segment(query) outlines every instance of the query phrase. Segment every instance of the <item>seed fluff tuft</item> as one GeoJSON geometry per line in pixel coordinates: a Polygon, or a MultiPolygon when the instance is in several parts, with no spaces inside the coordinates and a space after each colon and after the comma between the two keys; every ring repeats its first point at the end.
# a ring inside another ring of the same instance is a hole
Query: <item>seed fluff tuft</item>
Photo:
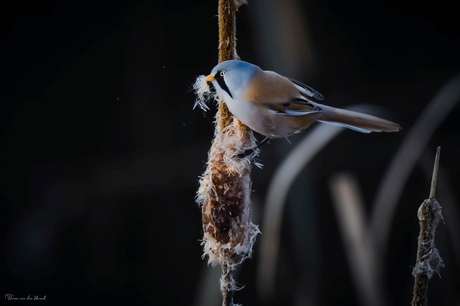
{"type": "Polygon", "coordinates": [[[216,95],[212,93],[210,88],[205,79],[205,75],[201,75],[199,76],[198,76],[194,84],[193,83],[193,88],[197,97],[193,109],[194,109],[198,106],[204,111],[208,111],[209,109],[207,102],[214,99],[216,95]]]}

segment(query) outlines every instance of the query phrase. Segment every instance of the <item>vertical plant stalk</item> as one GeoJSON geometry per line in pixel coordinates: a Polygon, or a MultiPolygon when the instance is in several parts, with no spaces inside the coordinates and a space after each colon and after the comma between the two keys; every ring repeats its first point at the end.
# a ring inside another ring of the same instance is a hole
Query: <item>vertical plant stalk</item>
{"type": "MultiPolygon", "coordinates": [[[[220,284],[223,300],[222,305],[227,306],[233,305],[233,291],[238,290],[233,277],[233,272],[246,258],[250,257],[255,238],[259,231],[258,227],[251,222],[250,218],[251,168],[254,155],[243,158],[235,157],[249,148],[254,148],[256,144],[255,139],[251,131],[231,114],[223,100],[219,99],[219,107],[216,117],[214,139],[208,155],[207,167],[200,181],[200,185],[197,194],[197,202],[201,205],[204,236],[203,241],[204,256],[208,256],[208,263],[214,266],[220,264],[222,268],[222,274],[220,284]]],[[[219,26],[219,62],[235,58],[236,35],[235,18],[237,8],[244,2],[235,0],[219,0],[218,16],[219,26]]],[[[210,95],[209,89],[201,75],[195,84],[199,98],[202,102],[203,94],[210,95]]],[[[204,107],[201,101],[200,105],[204,107]]]]}
{"type": "Polygon", "coordinates": [[[439,223],[443,218],[440,205],[435,198],[435,194],[438,172],[440,153],[440,147],[438,147],[436,154],[429,199],[424,201],[419,208],[417,215],[419,220],[420,232],[418,239],[417,261],[412,273],[414,277],[413,298],[411,304],[413,306],[423,306],[427,305],[427,293],[429,280],[435,272],[439,274],[439,269],[444,266],[443,262],[436,247],[434,242],[436,229],[439,223]]]}
{"type": "Polygon", "coordinates": [[[219,62],[236,58],[236,12],[238,8],[244,2],[233,0],[218,0],[218,16],[219,38],[219,62]]]}
{"type": "Polygon", "coordinates": [[[381,277],[380,255],[376,250],[372,233],[369,229],[368,219],[366,220],[364,205],[357,181],[351,174],[342,173],[333,176],[330,182],[330,187],[339,227],[353,280],[362,305],[370,305],[375,306],[388,305],[383,289],[381,277]]]}

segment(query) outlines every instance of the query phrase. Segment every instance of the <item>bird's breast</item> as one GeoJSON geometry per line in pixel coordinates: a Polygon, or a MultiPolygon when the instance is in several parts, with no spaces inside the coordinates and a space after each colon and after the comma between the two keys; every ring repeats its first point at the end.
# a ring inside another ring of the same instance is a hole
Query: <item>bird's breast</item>
{"type": "Polygon", "coordinates": [[[256,105],[252,103],[235,99],[229,99],[225,101],[230,112],[244,124],[253,130],[259,133],[264,134],[265,130],[266,120],[262,109],[256,105]]]}

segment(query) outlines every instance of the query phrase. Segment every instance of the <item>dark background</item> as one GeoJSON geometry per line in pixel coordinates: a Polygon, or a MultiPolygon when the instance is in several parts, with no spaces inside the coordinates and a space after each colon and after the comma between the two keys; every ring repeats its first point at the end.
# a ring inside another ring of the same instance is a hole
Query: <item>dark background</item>
{"type": "MultiPolygon", "coordinates": [[[[67,305],[122,303],[132,305],[198,305],[217,292],[216,305],[220,304],[217,279],[205,285],[209,273],[219,273],[219,268],[208,267],[202,258],[200,209],[194,202],[199,177],[203,172],[213,134],[212,111],[208,114],[192,109],[195,99],[192,86],[196,76],[209,73],[217,60],[217,1],[4,1],[0,6],[0,76],[0,156],[2,249],[0,299],[6,306],[21,303],[3,300],[3,295],[13,293],[15,297],[46,296],[44,304],[67,305]]],[[[381,107],[388,118],[401,123],[403,130],[397,134],[361,134],[347,131],[328,145],[302,173],[292,188],[284,219],[275,299],[270,304],[307,305],[301,294],[305,285],[317,305],[358,305],[359,301],[350,274],[329,193],[328,181],[332,174],[342,171],[352,172],[358,180],[366,203],[372,202],[385,170],[416,119],[443,85],[460,72],[460,11],[454,1],[290,1],[302,23],[288,24],[294,17],[274,8],[284,1],[251,1],[238,12],[238,52],[241,58],[299,79],[319,90],[326,98],[325,103],[340,107],[358,103],[367,103],[381,107]]],[[[418,231],[416,210],[429,193],[429,179],[418,164],[409,177],[392,224],[389,247],[384,252],[385,290],[392,305],[409,305],[418,231]]],[[[453,241],[459,241],[458,234],[441,223],[438,232],[438,247],[447,266],[430,283],[429,297],[433,305],[456,305],[460,303],[459,254],[454,251],[453,241]]],[[[460,109],[458,105],[438,128],[421,155],[433,155],[438,145],[442,146],[441,166],[447,179],[441,182],[454,191],[453,203],[458,203],[460,109]]],[[[253,170],[254,223],[259,223],[270,178],[283,159],[309,131],[291,138],[292,145],[283,139],[263,146],[259,160],[265,168],[253,170]]],[[[236,280],[246,287],[235,295],[236,302],[246,305],[262,305],[257,295],[256,270],[259,236],[254,249],[254,256],[240,267],[236,280]]]]}

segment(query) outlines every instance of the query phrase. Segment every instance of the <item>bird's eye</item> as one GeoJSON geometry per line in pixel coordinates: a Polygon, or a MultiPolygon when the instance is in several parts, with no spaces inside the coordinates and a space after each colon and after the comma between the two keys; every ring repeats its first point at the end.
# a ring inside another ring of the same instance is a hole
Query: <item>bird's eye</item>
{"type": "Polygon", "coordinates": [[[224,71],[220,71],[219,75],[222,77],[224,77],[225,73],[224,71]]]}

